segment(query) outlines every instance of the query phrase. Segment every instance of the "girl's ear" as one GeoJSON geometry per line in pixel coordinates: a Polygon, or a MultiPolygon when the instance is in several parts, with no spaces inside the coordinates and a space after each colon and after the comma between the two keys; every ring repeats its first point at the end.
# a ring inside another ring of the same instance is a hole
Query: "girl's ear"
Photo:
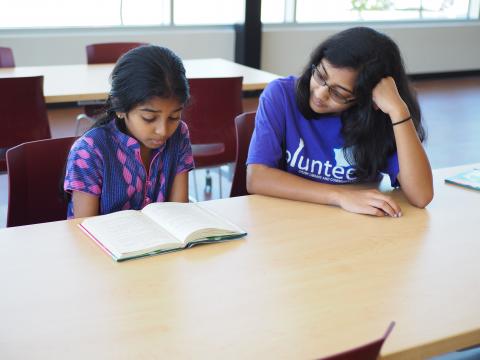
{"type": "Polygon", "coordinates": [[[122,112],[116,112],[116,116],[120,119],[124,119],[126,114],[122,112]]]}

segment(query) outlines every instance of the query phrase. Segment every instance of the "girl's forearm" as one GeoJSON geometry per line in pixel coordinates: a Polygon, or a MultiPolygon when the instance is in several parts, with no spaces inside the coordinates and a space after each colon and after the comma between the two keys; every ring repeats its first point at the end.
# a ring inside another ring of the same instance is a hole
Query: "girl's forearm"
{"type": "Polygon", "coordinates": [[[247,171],[247,189],[250,194],[258,194],[288,199],[316,203],[320,204],[337,205],[339,204],[338,194],[339,186],[319,183],[291,174],[285,171],[258,164],[253,164],[248,166],[247,171]]]}
{"type": "Polygon", "coordinates": [[[267,167],[263,165],[249,165],[247,172],[247,188],[250,193],[266,195],[288,199],[322,204],[335,205],[351,212],[360,213],[377,216],[384,216],[388,215],[394,217],[401,216],[401,210],[397,203],[389,196],[382,193],[375,189],[363,189],[357,185],[353,187],[348,185],[333,185],[314,182],[278,169],[267,167]]]}
{"type": "MultiPolygon", "coordinates": [[[[433,183],[431,167],[424,149],[417,135],[414,125],[412,121],[408,121],[403,123],[393,126],[395,136],[399,166],[399,172],[398,179],[405,195],[411,204],[423,208],[433,199],[433,183]]],[[[401,115],[391,121],[394,123],[401,120],[401,115]]]]}

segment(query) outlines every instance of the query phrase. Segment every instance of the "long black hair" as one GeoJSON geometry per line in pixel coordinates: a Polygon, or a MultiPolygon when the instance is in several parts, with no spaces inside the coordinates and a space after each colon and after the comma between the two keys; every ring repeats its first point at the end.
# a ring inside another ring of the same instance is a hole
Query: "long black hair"
{"type": "Polygon", "coordinates": [[[334,68],[349,68],[358,71],[354,92],[356,100],[353,105],[341,113],[342,127],[342,135],[345,141],[344,148],[345,155],[351,164],[355,164],[356,170],[355,174],[359,180],[366,181],[375,180],[379,170],[386,166],[388,157],[396,151],[395,140],[391,123],[388,115],[373,108],[372,90],[382,78],[390,76],[394,79],[400,95],[407,105],[411,115],[418,135],[421,141],[425,140],[426,134],[421,122],[421,111],[414,91],[407,77],[401,55],[398,47],[391,38],[368,27],[356,27],[345,30],[334,35],[323,42],[312,52],[309,63],[305,67],[297,82],[296,91],[296,99],[299,109],[304,117],[308,119],[316,119],[322,116],[313,111],[309,105],[310,93],[311,65],[318,65],[322,59],[326,59],[334,68]]]}
{"type": "Polygon", "coordinates": [[[184,105],[190,98],[189,87],[184,66],[181,60],[174,52],[167,48],[153,45],[145,45],[130,50],[119,58],[110,76],[111,88],[103,114],[95,123],[93,127],[103,126],[114,118],[121,130],[126,131],[124,120],[117,117],[116,112],[127,113],[135,107],[155,97],[176,99],[184,105]]]}

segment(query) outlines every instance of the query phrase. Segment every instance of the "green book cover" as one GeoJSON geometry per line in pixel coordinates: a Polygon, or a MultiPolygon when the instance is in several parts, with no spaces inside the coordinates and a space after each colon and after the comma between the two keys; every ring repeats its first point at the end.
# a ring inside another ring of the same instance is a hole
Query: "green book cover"
{"type": "Polygon", "coordinates": [[[448,183],[457,185],[476,190],[480,190],[480,168],[473,168],[473,169],[445,178],[445,182],[448,183]]]}

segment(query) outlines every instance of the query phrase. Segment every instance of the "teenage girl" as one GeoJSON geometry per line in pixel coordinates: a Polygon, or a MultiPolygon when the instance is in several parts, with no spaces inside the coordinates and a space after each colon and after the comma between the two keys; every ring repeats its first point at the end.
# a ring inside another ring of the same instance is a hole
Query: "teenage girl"
{"type": "Polygon", "coordinates": [[[388,176],[393,187],[400,186],[408,201],[415,206],[423,208],[433,199],[432,174],[428,159],[421,143],[425,137],[419,105],[408,81],[398,46],[388,37],[370,28],[356,27],[337,33],[319,45],[313,52],[300,77],[290,77],[276,80],[267,87],[261,96],[247,162],[247,188],[249,192],[291,199],[338,206],[348,211],[379,216],[401,217],[401,208],[391,197],[374,189],[362,189],[341,184],[378,181],[383,175],[388,176]]]}
{"type": "Polygon", "coordinates": [[[111,89],[107,103],[107,110],[104,116],[97,121],[95,125],[74,143],[68,157],[64,185],[64,189],[69,195],[68,218],[90,216],[109,213],[126,209],[140,209],[152,202],[172,201],[181,202],[188,202],[188,172],[194,168],[191,146],[187,126],[181,119],[182,111],[189,97],[189,87],[181,59],[170,50],[159,46],[148,45],[136,48],[123,55],[118,61],[111,75],[111,89]]]}

